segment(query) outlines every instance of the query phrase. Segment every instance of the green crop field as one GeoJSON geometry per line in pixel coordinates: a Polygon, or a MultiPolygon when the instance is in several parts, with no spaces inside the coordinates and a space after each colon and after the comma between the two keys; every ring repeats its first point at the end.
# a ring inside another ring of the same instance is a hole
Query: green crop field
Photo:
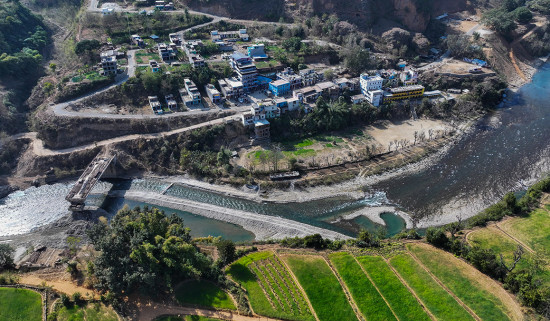
{"type": "Polygon", "coordinates": [[[449,294],[408,254],[399,254],[391,259],[390,263],[397,271],[414,291],[420,299],[437,319],[450,321],[451,320],[473,320],[475,319],[449,294]]]}
{"type": "Polygon", "coordinates": [[[70,307],[62,307],[57,313],[56,321],[77,321],[81,320],[92,321],[119,321],[118,317],[116,313],[112,308],[100,303],[89,303],[82,307],[74,305],[70,307]]]}
{"type": "Polygon", "coordinates": [[[545,249],[550,249],[550,213],[541,208],[531,212],[529,216],[524,218],[515,218],[499,224],[502,228],[515,237],[525,243],[534,250],[545,249]]]}
{"type": "Polygon", "coordinates": [[[358,320],[348,301],[338,280],[322,257],[303,256],[289,255],[284,258],[292,271],[296,276],[306,293],[320,321],[328,320],[330,321],[337,320],[358,320]]]}
{"type": "Polygon", "coordinates": [[[369,279],[360,266],[350,254],[342,252],[330,254],[330,259],[351,293],[356,304],[361,312],[367,320],[397,320],[392,312],[369,279]]]}
{"type": "Polygon", "coordinates": [[[181,304],[188,304],[214,308],[236,310],[236,308],[232,300],[229,295],[213,283],[206,281],[197,281],[193,280],[180,285],[175,290],[175,294],[177,301],[181,304]]]}
{"type": "Polygon", "coordinates": [[[423,244],[408,245],[409,250],[415,254],[422,263],[458,297],[476,313],[482,320],[510,320],[505,311],[508,310],[505,304],[492,292],[498,287],[494,286],[489,290],[481,284],[495,282],[488,278],[482,283],[484,276],[479,272],[464,262],[455,258],[450,254],[423,244]]]}
{"type": "Polygon", "coordinates": [[[42,321],[42,300],[40,295],[36,292],[26,289],[4,288],[0,288],[0,321],[42,321]]]}
{"type": "Polygon", "coordinates": [[[394,312],[400,320],[412,320],[427,321],[431,319],[413,295],[393,272],[383,258],[375,256],[365,256],[356,258],[369,274],[372,280],[386,299],[394,312]]]}
{"type": "Polygon", "coordinates": [[[228,268],[227,273],[231,278],[239,283],[247,290],[250,303],[254,311],[258,314],[283,319],[305,321],[314,320],[305,298],[281,261],[270,252],[261,252],[251,254],[240,259],[228,268]]]}

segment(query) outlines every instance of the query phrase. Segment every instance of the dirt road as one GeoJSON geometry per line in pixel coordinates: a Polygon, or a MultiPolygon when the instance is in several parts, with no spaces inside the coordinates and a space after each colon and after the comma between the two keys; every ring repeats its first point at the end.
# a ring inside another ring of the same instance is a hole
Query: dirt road
{"type": "Polygon", "coordinates": [[[156,303],[145,306],[140,309],[138,317],[135,319],[142,321],[148,321],[164,315],[196,315],[224,320],[247,321],[278,321],[280,320],[265,317],[255,316],[251,317],[237,314],[236,312],[224,311],[217,311],[204,309],[183,307],[170,305],[156,304],[156,303]]]}

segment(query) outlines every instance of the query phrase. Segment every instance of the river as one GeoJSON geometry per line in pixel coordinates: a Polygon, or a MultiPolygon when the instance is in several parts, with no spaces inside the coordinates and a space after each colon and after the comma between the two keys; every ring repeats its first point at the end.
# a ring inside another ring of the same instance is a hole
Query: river
{"type": "MultiPolygon", "coordinates": [[[[221,206],[227,208],[286,218],[353,236],[362,228],[377,229],[378,225],[362,216],[347,220],[342,217],[364,207],[391,205],[411,213],[426,217],[419,222],[420,226],[447,223],[457,218],[470,216],[497,200],[510,190],[521,190],[550,170],[550,64],[545,64],[534,77],[532,83],[525,85],[500,108],[481,119],[472,131],[435,163],[420,171],[385,180],[368,187],[371,192],[369,196],[359,200],[337,197],[301,203],[278,204],[249,201],[183,186],[175,185],[166,191],[166,195],[221,206]]],[[[0,201],[0,235],[9,235],[25,233],[36,227],[52,222],[65,214],[68,204],[63,197],[71,186],[66,184],[55,184],[13,193],[0,201]]],[[[132,206],[147,204],[118,198],[105,197],[102,193],[110,189],[134,189],[156,193],[163,191],[169,184],[153,180],[115,180],[99,184],[88,204],[102,207],[112,215],[126,203],[132,206]]],[[[164,208],[168,212],[174,212],[183,217],[192,230],[194,236],[218,235],[238,241],[252,240],[253,235],[240,226],[202,217],[186,212],[164,208]]],[[[381,215],[387,226],[388,235],[393,235],[404,228],[405,222],[396,215],[389,213],[381,215]]]]}

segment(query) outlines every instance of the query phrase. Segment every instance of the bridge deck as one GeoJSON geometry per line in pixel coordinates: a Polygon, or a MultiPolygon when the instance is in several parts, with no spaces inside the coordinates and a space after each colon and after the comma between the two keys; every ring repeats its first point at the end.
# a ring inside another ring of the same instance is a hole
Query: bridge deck
{"type": "Polygon", "coordinates": [[[70,191],[66,198],[67,201],[71,202],[71,208],[83,207],[86,199],[89,193],[99,180],[105,171],[109,166],[116,156],[113,155],[101,156],[97,155],[94,159],[88,166],[70,191]]]}

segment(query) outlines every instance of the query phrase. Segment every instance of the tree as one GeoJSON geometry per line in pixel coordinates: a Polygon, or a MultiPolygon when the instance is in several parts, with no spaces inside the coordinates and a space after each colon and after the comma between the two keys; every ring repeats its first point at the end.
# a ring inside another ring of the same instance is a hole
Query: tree
{"type": "Polygon", "coordinates": [[[320,234],[315,234],[313,235],[309,235],[305,237],[304,236],[303,242],[304,246],[308,248],[313,248],[318,250],[322,249],[327,245],[320,234]]]}
{"type": "Polygon", "coordinates": [[[482,22],[495,30],[499,33],[503,35],[508,35],[518,26],[514,23],[514,19],[513,14],[509,12],[502,8],[497,8],[495,9],[489,10],[484,13],[482,18],[482,22]]]}
{"type": "Polygon", "coordinates": [[[357,75],[363,72],[373,68],[375,66],[375,62],[373,58],[371,58],[370,52],[367,50],[358,46],[357,45],[344,54],[344,61],[345,65],[349,70],[352,73],[357,75]]]}
{"type": "Polygon", "coordinates": [[[99,253],[94,262],[97,281],[95,288],[101,291],[109,291],[117,295],[128,294],[138,289],[149,291],[156,290],[165,290],[172,287],[175,282],[191,278],[208,277],[213,277],[212,261],[208,257],[201,253],[191,241],[190,230],[184,226],[183,219],[175,215],[167,216],[161,211],[155,208],[150,209],[146,206],[142,209],[138,207],[132,210],[126,206],[117,213],[110,223],[101,222],[93,226],[88,232],[91,242],[99,253]]]}
{"type": "Polygon", "coordinates": [[[6,244],[0,244],[0,271],[7,269],[12,268],[14,263],[13,260],[13,256],[14,250],[10,245],[6,244]]]}
{"type": "Polygon", "coordinates": [[[330,81],[332,81],[333,80],[335,76],[334,77],[334,73],[332,69],[328,69],[324,71],[324,78],[330,81]]]}
{"type": "Polygon", "coordinates": [[[55,63],[51,63],[50,62],[49,67],[53,74],[54,73],[55,73],[57,66],[55,63]]]}
{"type": "Polygon", "coordinates": [[[292,37],[287,39],[282,42],[282,47],[291,52],[296,52],[300,50],[302,44],[301,42],[302,40],[298,37],[292,37]]]}
{"type": "Polygon", "coordinates": [[[431,227],[426,230],[426,238],[427,242],[437,247],[442,248],[446,248],[449,244],[449,240],[445,233],[443,229],[431,227]]]}
{"type": "Polygon", "coordinates": [[[520,23],[528,23],[533,18],[533,14],[531,12],[527,7],[523,6],[524,7],[519,7],[513,11],[513,14],[517,22],[518,21],[520,23]]]}
{"type": "Polygon", "coordinates": [[[227,265],[235,260],[235,244],[230,240],[222,240],[217,244],[218,256],[219,254],[220,261],[223,265],[227,265]]]}

